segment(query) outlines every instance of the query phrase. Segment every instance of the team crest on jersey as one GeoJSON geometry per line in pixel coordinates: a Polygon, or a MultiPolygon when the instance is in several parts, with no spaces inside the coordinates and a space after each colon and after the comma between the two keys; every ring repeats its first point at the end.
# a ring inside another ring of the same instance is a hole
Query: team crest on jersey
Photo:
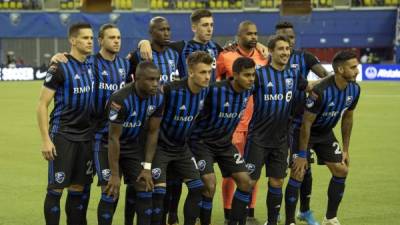
{"type": "Polygon", "coordinates": [[[53,74],[49,72],[47,72],[45,79],[46,82],[50,82],[52,78],[53,74]]]}
{"type": "Polygon", "coordinates": [[[63,172],[56,172],[55,175],[55,181],[58,183],[63,183],[63,182],[65,178],[65,173],[63,172]]]}
{"type": "Polygon", "coordinates": [[[124,68],[120,68],[118,69],[119,75],[123,78],[125,78],[126,74],[126,72],[124,68]]]}
{"type": "Polygon", "coordinates": [[[291,78],[286,78],[285,80],[286,86],[288,89],[292,89],[293,87],[293,79],[291,78]]]}
{"type": "Polygon", "coordinates": [[[149,105],[147,109],[147,116],[151,116],[155,111],[156,107],[153,105],[149,105]]]}
{"type": "Polygon", "coordinates": [[[246,166],[247,169],[249,174],[252,174],[255,170],[255,165],[251,163],[247,163],[246,166]]]}
{"type": "Polygon", "coordinates": [[[102,176],[105,181],[109,181],[111,174],[111,173],[110,169],[104,169],[101,171],[102,175],[102,176]]]}
{"type": "Polygon", "coordinates": [[[168,64],[171,72],[174,72],[176,70],[175,65],[175,61],[173,60],[168,60],[168,64]]]}
{"type": "Polygon", "coordinates": [[[200,100],[199,105],[199,111],[203,109],[204,105],[204,100],[200,100]]]}
{"type": "Polygon", "coordinates": [[[297,64],[292,64],[289,66],[293,69],[298,69],[299,67],[299,65],[297,64]]]}
{"type": "Polygon", "coordinates": [[[208,49],[207,48],[208,52],[213,59],[212,65],[212,69],[216,69],[216,57],[214,53],[213,49],[208,49]]]}
{"type": "Polygon", "coordinates": [[[118,104],[114,102],[111,102],[110,110],[109,114],[109,118],[112,122],[113,121],[116,119],[117,119],[119,110],[121,109],[121,106],[118,104]]]}
{"type": "Polygon", "coordinates": [[[204,171],[204,170],[206,166],[206,161],[204,160],[200,160],[197,162],[197,166],[200,171],[204,171]]]}
{"type": "Polygon", "coordinates": [[[306,107],[308,108],[312,108],[314,106],[316,99],[314,96],[311,95],[307,97],[306,102],[306,107]]]}
{"type": "Polygon", "coordinates": [[[352,103],[353,99],[353,96],[347,96],[345,105],[348,106],[352,103]]]}
{"type": "Polygon", "coordinates": [[[159,179],[161,175],[161,169],[159,168],[156,168],[152,169],[152,175],[153,179],[159,179]]]}
{"type": "Polygon", "coordinates": [[[246,97],[243,99],[242,108],[245,108],[247,106],[248,98],[246,97]]]}

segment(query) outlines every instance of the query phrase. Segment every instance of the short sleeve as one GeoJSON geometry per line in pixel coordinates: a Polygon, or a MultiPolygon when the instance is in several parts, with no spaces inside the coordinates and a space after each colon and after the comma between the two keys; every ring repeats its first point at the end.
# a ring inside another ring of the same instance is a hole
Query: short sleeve
{"type": "Polygon", "coordinates": [[[222,53],[218,55],[217,61],[216,78],[217,80],[221,80],[226,79],[226,71],[227,73],[224,61],[224,54],[222,53]]]}
{"type": "Polygon", "coordinates": [[[306,67],[312,69],[310,68],[317,64],[320,64],[320,62],[317,57],[316,57],[310,53],[309,52],[305,52],[304,55],[306,67]]]}
{"type": "Polygon", "coordinates": [[[360,96],[361,90],[359,86],[357,84],[358,90],[358,91],[357,95],[355,99],[349,107],[348,110],[351,111],[355,109],[358,103],[358,101],[360,96]]]}
{"type": "Polygon", "coordinates": [[[122,124],[126,120],[127,116],[127,111],[122,101],[118,99],[118,97],[114,95],[112,95],[108,103],[107,104],[107,109],[106,107],[108,118],[108,119],[111,123],[122,124]]]}
{"type": "Polygon", "coordinates": [[[179,53],[182,53],[183,49],[185,45],[185,42],[183,41],[178,41],[176,42],[172,42],[169,44],[169,48],[170,47],[179,53]]]}
{"type": "Polygon", "coordinates": [[[47,73],[44,82],[44,86],[48,88],[53,90],[57,90],[57,88],[63,85],[64,81],[65,80],[64,75],[59,65],[55,64],[53,64],[48,68],[47,73]]]}
{"type": "Polygon", "coordinates": [[[307,96],[305,104],[305,109],[310,112],[316,114],[317,114],[321,111],[322,107],[322,102],[323,98],[322,94],[319,94],[313,91],[312,93],[307,96]]]}

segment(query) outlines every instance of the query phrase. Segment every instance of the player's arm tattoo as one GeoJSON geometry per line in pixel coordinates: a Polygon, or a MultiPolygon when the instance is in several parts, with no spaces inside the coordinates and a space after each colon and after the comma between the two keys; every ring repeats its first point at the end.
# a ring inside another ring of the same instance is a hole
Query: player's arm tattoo
{"type": "Polygon", "coordinates": [[[109,163],[111,171],[112,176],[115,176],[119,177],[119,167],[120,147],[120,141],[119,141],[122,131],[122,124],[110,123],[109,127],[108,148],[108,153],[109,163]]]}
{"type": "Polygon", "coordinates": [[[325,77],[329,75],[329,73],[322,65],[318,63],[318,64],[313,65],[311,68],[311,69],[317,76],[321,78],[325,77]]]}
{"type": "Polygon", "coordinates": [[[350,111],[346,110],[343,114],[342,119],[341,129],[343,145],[343,150],[344,152],[348,152],[349,147],[350,139],[353,123],[353,112],[351,109],[350,111]]]}
{"type": "Polygon", "coordinates": [[[299,149],[300,150],[306,150],[308,146],[309,139],[311,130],[311,127],[316,118],[316,114],[310,112],[306,110],[304,113],[303,120],[300,130],[299,149]]]}
{"type": "Polygon", "coordinates": [[[148,130],[146,143],[145,150],[145,162],[150,163],[151,163],[154,157],[156,150],[157,143],[158,139],[159,130],[161,121],[161,117],[151,117],[149,120],[149,128],[148,130]]]}

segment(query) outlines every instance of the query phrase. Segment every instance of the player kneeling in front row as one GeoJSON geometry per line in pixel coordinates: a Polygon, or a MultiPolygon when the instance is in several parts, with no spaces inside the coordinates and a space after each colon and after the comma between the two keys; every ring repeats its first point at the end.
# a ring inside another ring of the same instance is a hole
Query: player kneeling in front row
{"type": "Polygon", "coordinates": [[[233,78],[216,83],[212,85],[205,101],[204,107],[196,121],[189,145],[197,161],[198,168],[205,186],[203,193],[200,215],[200,220],[202,225],[210,225],[211,219],[212,201],[215,193],[216,183],[216,179],[213,167],[214,162],[218,162],[220,168],[224,177],[232,176],[236,183],[237,187],[232,203],[232,211],[229,222],[230,225],[242,224],[246,223],[247,212],[246,207],[249,201],[251,188],[250,179],[243,159],[237,149],[232,143],[232,136],[234,131],[238,124],[253,90],[253,86],[255,78],[255,63],[251,58],[243,57],[236,59],[233,65],[233,78]]]}
{"type": "Polygon", "coordinates": [[[163,107],[163,96],[159,90],[159,85],[160,73],[157,67],[152,62],[143,62],[138,65],[135,75],[136,81],[127,85],[112,95],[106,107],[109,126],[108,143],[103,144],[103,148],[108,148],[108,159],[111,172],[111,176],[105,189],[102,195],[102,201],[103,207],[98,208],[104,211],[98,214],[105,218],[109,218],[109,225],[111,223],[115,205],[115,201],[118,197],[119,193],[121,172],[124,175],[126,184],[134,187],[136,191],[136,203],[137,225],[150,225],[152,214],[152,195],[153,183],[151,175],[151,163],[155,153],[163,107]],[[146,125],[147,127],[146,143],[141,143],[140,135],[146,125]]]}
{"type": "Polygon", "coordinates": [[[344,193],[345,183],[346,177],[348,173],[349,157],[348,151],[353,121],[353,111],[357,104],[360,94],[360,87],[355,81],[358,71],[357,67],[359,63],[355,54],[349,51],[342,51],[335,55],[333,62],[333,67],[335,75],[325,78],[313,88],[313,92],[308,96],[305,106],[305,110],[301,127],[294,132],[293,137],[293,145],[299,148],[294,150],[292,169],[285,196],[286,206],[286,224],[289,225],[295,224],[295,209],[298,197],[298,191],[304,176],[307,165],[307,148],[313,148],[318,156],[318,163],[327,165],[332,174],[332,177],[328,189],[328,205],[326,215],[321,225],[341,225],[336,217],[338,208],[344,193]],[[341,130],[343,142],[343,152],[332,130],[342,116],[341,130]]]}

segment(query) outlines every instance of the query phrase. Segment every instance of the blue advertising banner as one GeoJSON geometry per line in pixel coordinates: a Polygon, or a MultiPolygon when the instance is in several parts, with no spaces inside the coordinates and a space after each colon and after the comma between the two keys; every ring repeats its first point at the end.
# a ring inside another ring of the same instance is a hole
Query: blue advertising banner
{"type": "Polygon", "coordinates": [[[363,64],[362,67],[362,81],[375,80],[398,81],[400,81],[400,65],[398,64],[391,65],[379,64],[363,64]]]}

